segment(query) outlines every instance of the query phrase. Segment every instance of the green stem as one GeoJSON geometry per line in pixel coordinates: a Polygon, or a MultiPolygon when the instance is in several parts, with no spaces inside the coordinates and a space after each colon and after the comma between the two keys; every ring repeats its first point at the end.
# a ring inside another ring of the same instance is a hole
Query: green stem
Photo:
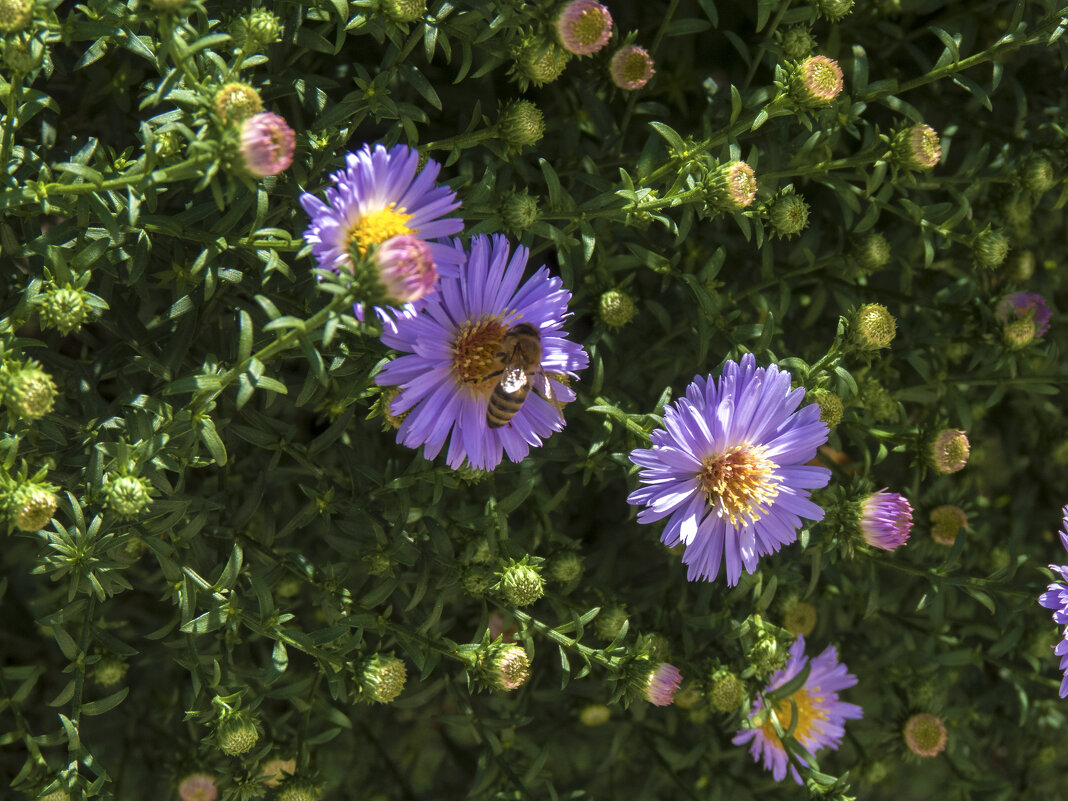
{"type": "Polygon", "coordinates": [[[21,95],[22,86],[21,81],[12,81],[8,86],[6,101],[5,115],[2,134],[2,142],[0,142],[0,168],[7,170],[9,163],[14,138],[18,100],[21,95]]]}
{"type": "Polygon", "coordinates": [[[886,150],[878,150],[824,162],[819,162],[799,168],[765,172],[760,173],[761,180],[768,180],[788,177],[795,178],[837,170],[868,166],[887,156],[886,150]]]}
{"type": "Polygon", "coordinates": [[[758,51],[756,55],[752,60],[751,64],[746,76],[743,86],[748,88],[757,70],[764,55],[767,51],[766,43],[771,39],[781,22],[790,5],[790,0],[784,0],[780,5],[776,14],[761,43],[758,47],[758,51]]]}
{"type": "Polygon", "coordinates": [[[470,133],[462,134],[425,144],[421,147],[421,151],[428,152],[434,150],[442,150],[455,149],[460,150],[473,147],[485,140],[497,138],[500,133],[495,126],[470,133]]]}
{"type": "Polygon", "coordinates": [[[589,648],[577,640],[568,637],[558,632],[552,627],[537,620],[519,609],[512,607],[510,611],[515,618],[548,639],[561,646],[578,653],[588,660],[594,662],[612,671],[618,670],[619,666],[618,659],[606,655],[602,650],[589,648]]]}
{"type": "Polygon", "coordinates": [[[148,179],[159,185],[164,185],[173,181],[196,177],[200,177],[202,167],[214,162],[216,158],[214,154],[200,154],[165,169],[148,172],[141,171],[122,175],[96,183],[79,183],[69,184],[56,182],[44,184],[29,183],[23,193],[24,198],[30,203],[45,199],[51,196],[67,194],[89,194],[94,192],[128,188],[148,179]]]}
{"type": "MultiPolygon", "coordinates": [[[[630,92],[620,125],[620,133],[614,157],[618,158],[621,154],[626,131],[629,126],[639,96],[637,92],[630,92]]],[[[656,54],[666,33],[666,29],[677,10],[680,0],[670,0],[669,6],[655,35],[649,51],[651,56],[655,61],[656,54]]]]}

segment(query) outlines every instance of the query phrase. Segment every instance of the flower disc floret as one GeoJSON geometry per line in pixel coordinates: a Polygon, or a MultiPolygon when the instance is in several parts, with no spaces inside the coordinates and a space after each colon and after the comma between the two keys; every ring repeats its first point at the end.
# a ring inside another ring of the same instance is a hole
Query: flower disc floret
{"type": "Polygon", "coordinates": [[[626,91],[634,91],[645,86],[655,73],[654,62],[647,50],[637,45],[629,45],[619,49],[613,56],[610,62],[610,74],[614,84],[619,88],[626,91]]]}
{"type": "Polygon", "coordinates": [[[411,448],[423,447],[424,458],[434,459],[448,440],[447,463],[455,470],[463,465],[486,470],[495,468],[505,454],[516,463],[565,424],[559,406],[577,397],[562,379],[586,368],[589,358],[581,346],[568,340],[562,328],[571,294],[543,266],[521,285],[528,254],[526,247],[518,247],[513,254],[504,236],[479,236],[472,239],[470,256],[456,277],[442,277],[437,291],[426,297],[418,313],[397,314],[394,328],[383,333],[383,342],[401,353],[375,377],[379,385],[401,387],[401,393],[390,408],[394,415],[409,412],[398,432],[397,442],[411,448]],[[487,407],[494,388],[500,384],[504,363],[501,349],[507,332],[521,321],[539,332],[541,363],[524,372],[534,386],[508,423],[491,429],[487,421],[487,407]]]}
{"type": "Polygon", "coordinates": [[[583,57],[597,52],[607,44],[611,36],[613,24],[608,8],[595,0],[573,0],[566,5],[557,18],[555,27],[560,41],[566,51],[583,57]]]}
{"type": "Polygon", "coordinates": [[[252,175],[260,178],[279,174],[291,165],[295,147],[295,134],[284,118],[272,112],[260,112],[247,118],[241,125],[240,151],[244,168],[252,175]]]}
{"type": "Polygon", "coordinates": [[[807,465],[828,437],[828,426],[819,420],[819,407],[813,403],[799,409],[805,393],[803,389],[790,390],[791,375],[775,366],[757,369],[754,355],[746,354],[739,363],[728,360],[719,379],[696,377],[682,398],[664,409],[664,428],[652,431],[652,448],[632,450],[630,460],[640,467],[639,481],[645,485],[628,496],[629,503],[646,507],[639,512],[638,521],[645,524],[669,517],[661,539],[669,548],[683,543],[689,580],[714,580],[725,561],[728,585],[736,585],[743,567],[752,574],[761,556],[771,554],[795,540],[802,518],[821,521],[824,511],[809,499],[809,490],[826,486],[831,474],[826,468],[807,465]]]}
{"type": "Polygon", "coordinates": [[[894,550],[904,544],[909,538],[912,525],[912,507],[906,498],[898,493],[892,493],[884,489],[871,494],[860,503],[860,515],[859,524],[862,536],[869,545],[884,550],[894,550]]]}
{"type": "MultiPolygon", "coordinates": [[[[811,668],[805,683],[789,696],[775,702],[773,710],[782,730],[787,731],[793,726],[793,738],[812,754],[823,748],[838,749],[844,735],[844,724],[847,719],[860,719],[863,710],[857,705],[839,701],[839,691],[855,685],[857,680],[838,659],[835,647],[829,646],[817,657],[811,660],[811,668]],[[796,705],[797,720],[793,721],[794,707],[791,701],[796,705]]],[[[771,771],[776,781],[783,781],[788,771],[800,785],[802,780],[795,767],[791,765],[784,746],[762,701],[758,698],[751,707],[749,718],[756,726],[740,730],[732,741],[737,745],[749,743],[754,762],[763,760],[764,767],[771,771]]],[[[774,673],[764,692],[769,693],[789,682],[803,670],[809,659],[804,653],[805,641],[801,635],[792,647],[785,668],[774,673]]],[[[804,758],[795,754],[802,765],[808,765],[804,758]]]]}
{"type": "Polygon", "coordinates": [[[427,243],[438,273],[456,275],[456,265],[462,262],[462,254],[449,244],[433,241],[460,232],[464,225],[462,219],[444,216],[460,207],[454,191],[435,182],[441,165],[430,159],[420,171],[418,152],[404,145],[398,145],[388,150],[380,145],[365,145],[360,151],[345,155],[345,167],[329,176],[333,185],[325,190],[326,203],[308,192],[300,196],[300,203],[311,219],[304,235],[319,266],[335,272],[351,273],[353,269],[351,253],[354,249],[362,257],[369,249],[399,235],[414,235],[427,243]]]}

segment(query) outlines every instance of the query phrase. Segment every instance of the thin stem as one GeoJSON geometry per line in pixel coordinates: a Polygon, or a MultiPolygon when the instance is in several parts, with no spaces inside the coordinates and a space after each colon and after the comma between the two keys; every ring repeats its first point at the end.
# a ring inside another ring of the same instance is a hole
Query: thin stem
{"type": "Polygon", "coordinates": [[[161,185],[186,178],[200,177],[201,168],[213,163],[216,158],[214,154],[199,154],[170,167],[150,172],[141,171],[122,175],[96,183],[78,183],[70,184],[55,182],[44,184],[31,184],[22,192],[25,199],[32,202],[45,199],[51,196],[69,194],[89,194],[94,192],[128,188],[150,178],[157,184],[161,185]]]}
{"type": "Polygon", "coordinates": [[[758,51],[752,61],[743,84],[744,87],[748,88],[767,50],[766,43],[771,39],[781,22],[790,5],[790,0],[784,0],[780,5],[776,14],[770,25],[764,38],[758,47],[758,51]]]}
{"type": "Polygon", "coordinates": [[[8,86],[6,101],[5,115],[2,136],[0,143],[0,164],[6,169],[9,163],[11,151],[13,145],[18,101],[21,95],[22,87],[21,81],[12,81],[8,86]]]}
{"type": "MultiPolygon", "coordinates": [[[[666,33],[666,30],[678,8],[679,0],[670,0],[668,8],[654,38],[649,51],[654,61],[659,48],[666,33]]],[[[630,92],[627,103],[620,126],[620,133],[617,146],[614,157],[618,158],[621,154],[626,131],[629,126],[639,96],[637,92],[630,92]]]]}
{"type": "Polygon", "coordinates": [[[618,659],[606,655],[603,651],[585,646],[576,639],[572,639],[558,632],[552,627],[539,621],[522,611],[514,607],[510,609],[514,617],[546,638],[563,647],[578,653],[588,660],[596,663],[610,670],[617,670],[619,666],[618,659]]]}

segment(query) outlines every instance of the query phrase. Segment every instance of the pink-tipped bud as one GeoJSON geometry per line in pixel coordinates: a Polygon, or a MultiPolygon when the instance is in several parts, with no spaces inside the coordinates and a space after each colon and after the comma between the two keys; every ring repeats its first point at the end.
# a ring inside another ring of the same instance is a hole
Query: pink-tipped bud
{"type": "Polygon", "coordinates": [[[938,165],[942,156],[942,150],[938,133],[926,124],[915,124],[897,132],[892,143],[892,152],[898,164],[908,170],[920,171],[930,169],[938,165]]]}
{"type": "Polygon", "coordinates": [[[612,18],[607,7],[595,0],[571,0],[560,13],[556,21],[556,28],[559,39],[563,47],[572,54],[583,56],[595,53],[602,49],[610,39],[613,25],[612,18]]]}
{"type": "Polygon", "coordinates": [[[908,748],[915,755],[928,758],[936,756],[945,750],[948,738],[946,727],[942,720],[934,715],[926,713],[922,713],[911,716],[906,723],[903,730],[903,737],[908,748]]]}
{"type": "Polygon", "coordinates": [[[375,252],[375,258],[379,271],[380,280],[391,303],[401,304],[416,301],[431,292],[435,285],[438,275],[429,247],[425,242],[410,235],[405,234],[392,237],[382,244],[375,252]]]}
{"type": "Polygon", "coordinates": [[[966,465],[970,454],[970,445],[966,433],[960,430],[952,429],[944,429],[939,432],[932,441],[929,448],[929,457],[932,465],[937,472],[947,474],[958,472],[966,465]]]}
{"type": "Polygon", "coordinates": [[[295,134],[284,118],[272,112],[261,112],[251,116],[242,123],[240,141],[240,149],[245,169],[255,177],[264,177],[277,175],[289,167],[293,159],[295,144],[295,134]]]}
{"type": "Polygon", "coordinates": [[[960,531],[968,528],[968,518],[966,513],[957,506],[949,505],[943,505],[931,511],[930,516],[931,532],[932,538],[936,543],[946,546],[953,546],[960,531]]]}
{"type": "Polygon", "coordinates": [[[837,62],[825,56],[814,56],[807,58],[798,65],[790,86],[791,95],[799,105],[813,108],[829,105],[842,91],[844,84],[842,71],[837,62]]]}
{"type": "Polygon", "coordinates": [[[526,681],[530,673],[530,659],[525,649],[518,645],[511,644],[503,647],[493,659],[493,675],[492,682],[495,688],[504,691],[510,691],[518,688],[526,681]]]}
{"type": "Polygon", "coordinates": [[[610,64],[610,72],[613,82],[618,88],[628,91],[634,91],[645,86],[655,73],[654,63],[648,51],[638,45],[629,45],[618,50],[612,58],[610,64]]]}
{"type": "Polygon", "coordinates": [[[676,667],[667,663],[661,663],[650,672],[647,679],[645,689],[645,698],[651,703],[658,706],[666,706],[671,704],[681,685],[682,675],[676,667]]]}
{"type": "Polygon", "coordinates": [[[195,773],[187,775],[179,784],[178,791],[180,801],[215,801],[218,795],[218,790],[215,783],[214,777],[206,773],[195,773]]]}

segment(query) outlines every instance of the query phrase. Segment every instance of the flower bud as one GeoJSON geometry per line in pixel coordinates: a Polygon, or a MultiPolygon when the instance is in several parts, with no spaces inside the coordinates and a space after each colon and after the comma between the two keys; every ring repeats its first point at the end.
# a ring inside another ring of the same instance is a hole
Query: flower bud
{"type": "Polygon", "coordinates": [[[783,627],[795,636],[809,636],[814,629],[818,620],[818,614],[816,608],[810,603],[803,601],[796,601],[789,608],[784,617],[783,627]]]}
{"type": "Polygon", "coordinates": [[[815,108],[827,106],[841,93],[844,85],[842,70],[836,61],[825,56],[812,56],[805,59],[796,67],[791,77],[789,89],[790,96],[801,108],[815,108]]]}
{"type": "Polygon", "coordinates": [[[374,250],[374,260],[383,295],[389,304],[398,306],[421,299],[433,290],[438,278],[437,270],[428,245],[423,241],[411,235],[403,234],[388,239],[374,250]]]}
{"type": "Polygon", "coordinates": [[[902,732],[905,743],[909,750],[914,754],[921,757],[934,757],[944,751],[947,743],[947,730],[941,719],[934,715],[926,713],[912,715],[906,722],[902,732]]]}
{"type": "Polygon", "coordinates": [[[128,669],[127,663],[119,657],[108,656],[103,658],[93,666],[92,675],[93,680],[102,687],[111,687],[121,683],[128,669]]]}
{"type": "Polygon", "coordinates": [[[1029,344],[1034,338],[1042,336],[1048,332],[1052,314],[1043,296],[1037,293],[1017,292],[1006,296],[999,301],[995,309],[995,315],[1005,326],[1006,339],[1009,339],[1009,328],[1013,323],[1030,322],[1031,326],[1023,328],[1019,335],[1031,334],[1023,344],[1029,344]]]}
{"type": "Polygon", "coordinates": [[[359,677],[361,697],[377,703],[390,703],[401,693],[405,685],[407,676],[406,666],[401,660],[391,655],[375,654],[364,666],[359,677]]]}
{"type": "Polygon", "coordinates": [[[614,606],[602,610],[595,620],[595,631],[598,637],[606,641],[610,642],[616,638],[629,616],[625,608],[621,606],[614,606]]]}
{"type": "Polygon", "coordinates": [[[757,184],[753,169],[743,161],[731,161],[722,164],[705,178],[706,199],[710,207],[727,212],[739,211],[751,205],[757,194],[757,184]]]}
{"type": "Polygon", "coordinates": [[[1032,345],[1037,337],[1034,320],[1025,318],[1011,321],[1003,326],[1003,336],[1006,347],[1012,350],[1023,350],[1032,345]]]}
{"type": "Polygon", "coordinates": [[[275,758],[264,764],[261,771],[261,777],[265,786],[274,788],[279,786],[296,772],[296,760],[275,758]]]}
{"type": "Polygon", "coordinates": [[[970,452],[970,445],[965,432],[961,430],[951,429],[943,429],[929,442],[928,455],[931,464],[936,471],[943,474],[950,474],[960,471],[967,463],[970,452]]]}
{"type": "Polygon", "coordinates": [[[495,577],[490,569],[478,564],[462,567],[460,574],[460,581],[461,587],[466,594],[476,598],[484,598],[495,585],[495,577]]]}
{"type": "Polygon", "coordinates": [[[216,728],[216,739],[218,746],[222,752],[230,756],[244,754],[254,747],[259,738],[260,734],[258,721],[244,712],[228,712],[219,721],[216,728]]]}
{"type": "Polygon", "coordinates": [[[1023,163],[1022,176],[1023,184],[1028,190],[1036,195],[1040,195],[1053,188],[1056,183],[1056,177],[1052,164],[1043,156],[1036,153],[1029,156],[1023,163]]]}
{"type": "Polygon", "coordinates": [[[497,123],[499,133],[507,145],[514,151],[520,151],[523,147],[532,146],[542,139],[545,129],[545,124],[543,114],[534,103],[526,100],[517,100],[508,104],[501,113],[497,123]]]}
{"type": "Polygon", "coordinates": [[[799,25],[788,28],[782,35],[781,44],[784,55],[789,59],[800,60],[811,54],[816,45],[809,29],[799,25]]]}
{"type": "Polygon", "coordinates": [[[537,220],[539,215],[538,203],[537,198],[530,196],[525,190],[521,193],[511,193],[504,199],[501,210],[502,221],[509,230],[518,234],[530,229],[537,220]]]}
{"type": "Polygon", "coordinates": [[[395,430],[399,429],[408,414],[408,410],[394,414],[392,406],[401,393],[401,388],[397,386],[388,386],[382,388],[369,413],[367,418],[380,417],[384,422],[384,426],[395,430]]]}
{"type": "Polygon", "coordinates": [[[289,167],[292,163],[295,146],[295,134],[284,118],[272,112],[259,112],[245,119],[241,126],[240,143],[240,151],[243,166],[247,172],[258,178],[277,175],[289,167]]]}
{"type": "Polygon", "coordinates": [[[972,246],[974,261],[977,267],[992,269],[1001,265],[1005,260],[1010,248],[1010,240],[1001,230],[987,229],[975,237],[972,246]]]}
{"type": "Polygon", "coordinates": [[[583,572],[583,556],[573,551],[565,551],[551,561],[549,570],[549,574],[553,581],[563,584],[568,584],[580,578],[583,572]]]}
{"type": "Polygon", "coordinates": [[[854,0],[814,0],[814,5],[820,16],[832,22],[838,21],[842,19],[850,13],[854,5],[854,0]]]}
{"type": "Polygon", "coordinates": [[[940,545],[953,546],[960,531],[968,529],[968,518],[965,512],[957,506],[949,505],[944,505],[936,508],[930,512],[931,535],[933,540],[940,545]]]}
{"type": "Polygon", "coordinates": [[[799,235],[808,226],[809,206],[802,196],[791,192],[778,197],[771,202],[767,210],[768,219],[772,234],[779,238],[789,238],[799,235]]]}
{"type": "Polygon", "coordinates": [[[559,40],[565,50],[575,55],[584,56],[595,53],[602,49],[611,37],[613,23],[608,8],[595,0],[571,0],[557,16],[555,26],[559,40]]]}
{"type": "Polygon", "coordinates": [[[492,662],[490,683],[495,689],[503,691],[512,691],[526,682],[530,672],[530,659],[525,649],[518,645],[512,644],[506,644],[493,657],[492,662]]]}
{"type": "Polygon", "coordinates": [[[319,801],[322,797],[322,790],[319,785],[308,779],[290,779],[285,781],[277,796],[277,801],[319,801]]]}
{"type": "Polygon", "coordinates": [[[611,718],[611,710],[608,706],[601,704],[592,704],[583,708],[580,714],[580,720],[584,726],[593,727],[602,725],[608,722],[611,718]]]}
{"type": "Polygon", "coordinates": [[[889,551],[895,550],[909,540],[912,524],[912,508],[908,500],[898,493],[889,492],[885,489],[869,495],[859,503],[859,528],[865,542],[873,547],[889,551]]]}
{"type": "Polygon", "coordinates": [[[281,32],[281,23],[278,17],[273,12],[263,8],[257,8],[246,14],[238,17],[230,26],[230,34],[236,45],[246,53],[255,52],[262,49],[267,45],[279,41],[281,32]]]}
{"type": "Polygon", "coordinates": [[[898,404],[887,390],[875,380],[869,380],[863,386],[860,393],[860,399],[862,404],[869,412],[876,423],[896,422],[901,414],[898,404]]]}
{"type": "Polygon", "coordinates": [[[857,246],[854,255],[859,273],[866,276],[873,274],[884,268],[890,261],[892,254],[889,242],[881,233],[871,233],[862,239],[857,246]]]}
{"type": "Polygon", "coordinates": [[[889,347],[896,334],[896,323],[894,318],[884,306],[872,303],[861,306],[857,311],[850,327],[853,343],[861,350],[869,351],[889,347]]]}
{"type": "Polygon", "coordinates": [[[18,32],[26,28],[32,18],[33,0],[0,0],[0,34],[6,35],[18,32]]]}
{"type": "Polygon", "coordinates": [[[1033,209],[1030,201],[1027,196],[1021,194],[1008,198],[1003,207],[1004,219],[1015,233],[1025,236],[1030,230],[1031,218],[1033,209]]]}
{"type": "Polygon", "coordinates": [[[820,410],[820,420],[832,428],[838,425],[842,419],[844,408],[841,400],[834,393],[822,388],[817,388],[809,394],[810,399],[818,405],[820,410]]]}
{"type": "Polygon", "coordinates": [[[610,75],[615,86],[626,91],[635,91],[645,86],[655,73],[653,60],[647,50],[637,45],[629,45],[621,48],[614,54],[610,62],[610,75]]]}
{"type": "Polygon", "coordinates": [[[39,312],[41,325],[45,329],[54,328],[64,335],[79,330],[88,317],[90,311],[84,299],[84,291],[68,287],[61,287],[48,290],[41,295],[39,312]]]}
{"type": "Polygon", "coordinates": [[[24,366],[9,374],[4,384],[3,399],[9,410],[17,416],[27,420],[36,420],[49,413],[53,408],[57,392],[57,388],[50,375],[40,368],[38,364],[31,360],[24,366]]]}
{"type": "Polygon", "coordinates": [[[3,63],[8,70],[16,75],[28,75],[43,64],[45,50],[44,46],[38,39],[7,39],[3,44],[3,63]]]}
{"type": "Polygon", "coordinates": [[[747,658],[750,664],[759,676],[767,676],[784,667],[787,660],[787,650],[780,646],[776,638],[769,634],[760,637],[747,654],[747,658]]]}
{"type": "Polygon", "coordinates": [[[525,606],[533,603],[544,595],[544,582],[537,568],[523,562],[517,562],[513,561],[499,575],[498,589],[508,601],[516,606],[525,606]]]}
{"type": "Polygon", "coordinates": [[[423,18],[426,12],[426,0],[381,0],[380,9],[388,18],[397,23],[411,23],[423,18]]]}
{"type": "Polygon", "coordinates": [[[713,708],[722,713],[735,713],[744,701],[745,690],[742,681],[730,671],[720,671],[713,676],[708,695],[709,700],[713,708]]]}
{"type": "Polygon", "coordinates": [[[649,673],[646,682],[644,694],[647,701],[658,706],[667,706],[671,704],[681,684],[682,676],[679,670],[673,665],[661,662],[649,673]]]}
{"type": "Polygon", "coordinates": [[[516,71],[521,77],[535,86],[540,86],[554,81],[559,78],[566,66],[569,57],[567,52],[551,42],[532,37],[522,44],[514,55],[516,71]]]}
{"type": "Polygon", "coordinates": [[[603,293],[599,300],[598,312],[601,320],[610,328],[620,328],[632,320],[636,312],[636,308],[634,302],[629,295],[621,290],[610,290],[603,293]]]}
{"type": "Polygon", "coordinates": [[[231,82],[221,87],[215,96],[214,103],[215,111],[223,124],[239,123],[263,110],[262,101],[257,91],[250,85],[238,82],[231,82]]]}
{"type": "Polygon", "coordinates": [[[139,477],[129,476],[120,477],[106,481],[104,488],[105,506],[116,513],[121,520],[130,520],[139,516],[148,506],[151,500],[151,485],[145,480],[139,477]]]}
{"type": "Polygon", "coordinates": [[[891,153],[896,163],[906,170],[919,171],[931,169],[941,161],[942,151],[939,137],[933,128],[924,124],[914,124],[900,131],[894,136],[891,147],[891,153]]]}
{"type": "Polygon", "coordinates": [[[12,496],[11,511],[13,522],[16,528],[24,531],[35,532],[40,530],[47,525],[54,515],[57,503],[51,487],[44,485],[28,483],[16,488],[12,496]]]}
{"type": "Polygon", "coordinates": [[[178,795],[181,801],[214,801],[218,796],[218,789],[213,776],[207,773],[197,772],[186,775],[178,784],[178,795]]]}

